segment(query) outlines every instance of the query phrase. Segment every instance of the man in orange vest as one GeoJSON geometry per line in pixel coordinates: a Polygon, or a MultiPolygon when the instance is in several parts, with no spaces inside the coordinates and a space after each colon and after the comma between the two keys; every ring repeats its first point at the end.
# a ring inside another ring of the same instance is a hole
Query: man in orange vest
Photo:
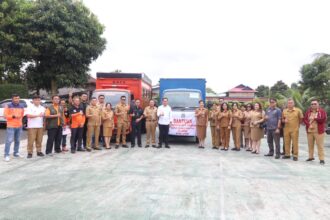
{"type": "Polygon", "coordinates": [[[23,157],[19,155],[20,137],[22,129],[22,121],[24,114],[24,106],[20,104],[20,99],[19,95],[13,93],[12,98],[12,103],[9,104],[5,107],[4,112],[7,122],[7,130],[5,148],[5,161],[8,162],[10,161],[10,148],[13,141],[14,143],[14,157],[18,158],[23,157]]]}

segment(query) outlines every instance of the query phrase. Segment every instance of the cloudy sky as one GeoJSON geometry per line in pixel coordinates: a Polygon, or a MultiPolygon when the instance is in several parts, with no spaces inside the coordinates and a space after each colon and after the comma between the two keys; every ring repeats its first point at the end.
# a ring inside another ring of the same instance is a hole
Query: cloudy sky
{"type": "Polygon", "coordinates": [[[106,29],[104,35],[108,42],[106,49],[96,62],[91,65],[91,73],[94,77],[96,72],[108,72],[119,69],[125,72],[144,72],[153,80],[153,84],[157,83],[159,78],[180,77],[185,78],[190,77],[207,78],[207,86],[218,92],[222,92],[242,83],[254,88],[261,84],[272,85],[278,80],[282,80],[288,84],[298,81],[300,77],[299,70],[302,65],[311,62],[315,53],[330,53],[330,40],[329,15],[330,1],[325,0],[199,0],[82,0],[99,19],[106,29]]]}

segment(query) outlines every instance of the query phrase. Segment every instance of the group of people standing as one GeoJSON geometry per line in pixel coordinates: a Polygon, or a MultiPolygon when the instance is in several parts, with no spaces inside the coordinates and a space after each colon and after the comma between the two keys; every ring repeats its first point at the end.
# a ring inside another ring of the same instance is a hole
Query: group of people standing
{"type": "Polygon", "coordinates": [[[62,99],[57,95],[52,96],[52,103],[45,108],[42,104],[39,96],[34,96],[32,100],[32,105],[28,107],[24,114],[24,108],[20,103],[20,97],[14,93],[12,96],[12,103],[5,107],[4,113],[7,120],[7,133],[5,147],[5,161],[10,161],[10,146],[14,141],[14,157],[22,157],[19,153],[20,137],[22,129],[22,120],[25,114],[27,118],[28,141],[27,146],[28,158],[33,158],[34,145],[37,152],[37,156],[42,157],[46,155],[52,156],[53,152],[58,153],[70,151],[74,154],[77,151],[84,151],[101,150],[100,143],[107,149],[111,149],[111,140],[115,126],[115,115],[116,117],[116,141],[115,148],[118,149],[120,145],[124,148],[128,148],[126,140],[126,136],[130,131],[131,139],[131,148],[135,147],[135,140],[137,140],[138,147],[142,147],[141,133],[142,127],[142,120],[145,119],[145,124],[147,133],[146,148],[151,146],[155,148],[161,148],[164,143],[166,148],[170,148],[168,141],[168,133],[171,120],[171,109],[168,105],[167,98],[163,98],[163,105],[157,108],[154,100],[149,100],[149,106],[142,110],[140,99],[135,100],[133,105],[129,107],[125,96],[120,97],[119,103],[113,108],[111,103],[106,103],[104,94],[94,98],[93,96],[89,102],[87,93],[82,93],[80,97],[70,95],[68,100],[62,99]],[[47,138],[45,154],[42,151],[42,143],[45,129],[47,132],[47,138]],[[158,145],[156,145],[156,130],[158,124],[160,132],[158,145]],[[71,133],[70,142],[70,150],[67,146],[67,135],[71,133]]]}
{"type": "MultiPolygon", "coordinates": [[[[116,115],[116,141],[115,148],[119,149],[120,143],[123,148],[127,148],[126,136],[131,128],[131,148],[135,147],[136,139],[138,147],[142,147],[141,132],[143,119],[145,119],[146,137],[146,147],[161,148],[165,143],[165,148],[170,148],[168,140],[169,130],[172,123],[172,111],[167,98],[162,98],[162,105],[157,108],[153,99],[146,108],[142,109],[140,100],[134,100],[134,104],[129,107],[125,96],[120,97],[119,103],[113,108],[111,103],[106,103],[104,94],[94,97],[88,103],[88,95],[84,93],[79,97],[70,95],[68,100],[62,99],[56,95],[52,97],[52,104],[46,108],[42,106],[40,96],[33,96],[33,105],[27,109],[26,115],[28,119],[27,126],[28,132],[27,157],[32,159],[34,144],[37,151],[37,156],[45,156],[42,152],[42,141],[45,128],[48,136],[45,155],[52,155],[53,150],[57,153],[69,151],[66,145],[67,135],[71,133],[70,144],[70,150],[73,155],[77,151],[85,151],[100,150],[100,141],[106,149],[111,149],[110,143],[115,125],[114,119],[116,115]],[[159,142],[156,146],[156,130],[159,126],[159,142]]],[[[238,103],[229,104],[220,100],[220,104],[214,104],[210,110],[206,108],[203,100],[199,101],[199,107],[195,111],[197,135],[199,142],[199,148],[205,148],[205,142],[208,124],[210,122],[213,149],[228,150],[230,145],[230,137],[232,133],[233,144],[232,151],[239,151],[244,148],[254,154],[259,154],[261,142],[266,129],[269,152],[265,156],[279,158],[282,153],[284,159],[290,159],[292,153],[294,162],[298,160],[299,148],[298,141],[300,124],[304,123],[306,127],[309,150],[308,162],[314,160],[314,146],[316,142],[320,164],[325,164],[324,157],[324,149],[325,127],[327,120],[327,114],[319,105],[318,100],[312,100],[310,108],[303,114],[301,110],[296,107],[293,99],[289,99],[286,107],[283,111],[277,107],[277,100],[272,97],[269,101],[270,105],[264,112],[262,104],[258,102],[239,105],[238,103]],[[283,145],[283,152],[281,153],[280,144],[281,133],[284,138],[283,145]]],[[[10,161],[10,145],[14,141],[14,157],[21,157],[19,153],[20,136],[22,128],[22,119],[24,115],[24,108],[20,104],[18,95],[14,94],[12,98],[12,103],[5,108],[5,116],[7,120],[7,134],[5,148],[5,161],[10,161]]]]}
{"type": "Polygon", "coordinates": [[[230,138],[231,134],[234,143],[231,150],[235,151],[239,151],[244,148],[254,154],[259,154],[260,150],[261,140],[264,136],[266,131],[269,151],[265,156],[271,157],[275,155],[275,159],[280,159],[281,155],[283,159],[290,159],[292,153],[294,162],[298,160],[299,150],[299,145],[298,141],[300,124],[305,124],[307,135],[309,151],[309,157],[307,161],[314,161],[314,146],[316,143],[318,150],[318,154],[321,164],[325,164],[324,157],[324,148],[325,130],[327,119],[327,113],[319,105],[318,100],[312,100],[310,108],[303,114],[301,110],[296,107],[293,99],[288,99],[286,107],[283,111],[277,107],[277,101],[274,97],[269,100],[269,107],[264,111],[261,103],[257,102],[253,105],[251,103],[239,105],[238,103],[234,103],[230,106],[221,99],[219,104],[213,104],[210,112],[206,109],[202,100],[199,103],[199,107],[196,111],[197,131],[197,135],[199,139],[199,148],[204,148],[207,127],[209,121],[211,129],[212,141],[213,149],[220,149],[226,151],[229,149],[230,138]],[[284,139],[283,144],[283,151],[281,154],[280,139],[282,135],[284,139]]]}

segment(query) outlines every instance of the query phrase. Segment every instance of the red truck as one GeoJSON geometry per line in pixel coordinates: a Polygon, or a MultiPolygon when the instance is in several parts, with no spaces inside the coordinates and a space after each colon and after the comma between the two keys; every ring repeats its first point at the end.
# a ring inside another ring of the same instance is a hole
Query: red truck
{"type": "MultiPolygon", "coordinates": [[[[127,104],[131,106],[131,101],[137,99],[141,100],[142,108],[146,107],[149,101],[152,97],[152,82],[146,74],[142,73],[111,73],[99,72],[96,76],[96,90],[94,91],[92,96],[97,98],[101,94],[105,96],[105,102],[110,102],[114,108],[120,101],[120,96],[126,96],[127,104]]],[[[114,135],[116,132],[116,116],[115,119],[115,124],[114,135]]],[[[130,133],[130,129],[126,132],[130,133]]]]}

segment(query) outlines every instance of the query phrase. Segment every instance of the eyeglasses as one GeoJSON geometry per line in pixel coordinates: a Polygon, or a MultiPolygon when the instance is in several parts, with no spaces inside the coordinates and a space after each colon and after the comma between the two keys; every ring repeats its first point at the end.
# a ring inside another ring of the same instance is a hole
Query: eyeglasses
{"type": "Polygon", "coordinates": [[[317,103],[311,103],[311,105],[317,105],[317,103]]]}

